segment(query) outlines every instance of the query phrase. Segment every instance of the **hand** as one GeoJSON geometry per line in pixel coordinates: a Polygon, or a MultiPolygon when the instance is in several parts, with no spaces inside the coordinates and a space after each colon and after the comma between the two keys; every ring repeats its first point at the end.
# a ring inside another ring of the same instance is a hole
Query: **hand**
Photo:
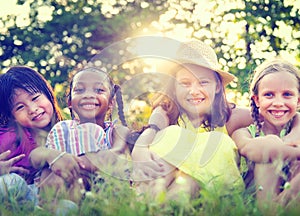
{"type": "Polygon", "coordinates": [[[146,148],[142,147],[135,147],[133,150],[132,154],[133,166],[133,175],[134,181],[142,181],[154,179],[162,176],[166,173],[165,167],[163,162],[158,156],[151,152],[146,148]]]}
{"type": "MultiPolygon", "coordinates": [[[[61,177],[69,183],[71,183],[76,179],[78,178],[80,171],[80,167],[84,167],[84,164],[80,158],[76,156],[66,153],[54,163],[51,167],[52,172],[61,177]]],[[[58,156],[57,154],[56,158],[58,156]]]]}
{"type": "Polygon", "coordinates": [[[294,141],[289,139],[285,137],[282,138],[282,139],[285,144],[291,146],[295,147],[299,147],[300,145],[300,140],[294,140],[294,141]]]}
{"type": "Polygon", "coordinates": [[[160,106],[156,108],[155,108],[152,113],[150,117],[148,122],[149,124],[153,124],[157,125],[160,129],[163,129],[169,126],[169,119],[166,111],[160,106]]]}
{"type": "Polygon", "coordinates": [[[25,169],[21,167],[13,166],[16,162],[20,161],[21,159],[25,157],[25,154],[22,154],[12,158],[8,160],[8,157],[11,152],[10,150],[7,151],[0,154],[0,175],[6,174],[12,172],[24,174],[29,174],[29,170],[25,169]]]}
{"type": "Polygon", "coordinates": [[[93,164],[94,159],[97,159],[97,153],[96,153],[90,152],[92,153],[88,153],[84,155],[80,156],[80,160],[83,161],[78,164],[80,164],[81,172],[86,173],[93,173],[99,169],[97,167],[94,162],[93,164]]]}

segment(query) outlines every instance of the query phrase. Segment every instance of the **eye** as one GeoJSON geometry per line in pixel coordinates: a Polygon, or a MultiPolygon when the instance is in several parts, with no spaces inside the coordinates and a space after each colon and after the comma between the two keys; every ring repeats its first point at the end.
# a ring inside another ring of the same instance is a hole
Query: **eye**
{"type": "Polygon", "coordinates": [[[283,95],[285,97],[290,97],[295,95],[291,92],[284,92],[283,95]]]}
{"type": "Polygon", "coordinates": [[[34,101],[38,100],[41,95],[42,94],[37,94],[32,97],[32,101],[34,101]]]}
{"type": "Polygon", "coordinates": [[[18,111],[24,108],[24,105],[19,105],[15,107],[15,111],[18,111]]]}
{"type": "Polygon", "coordinates": [[[187,81],[179,81],[178,84],[183,87],[189,87],[191,84],[191,82],[187,81]]]}
{"type": "Polygon", "coordinates": [[[273,95],[273,93],[269,92],[267,92],[263,94],[264,97],[271,98],[273,95]]]}
{"type": "Polygon", "coordinates": [[[98,95],[99,94],[106,91],[104,88],[95,88],[94,92],[95,91],[98,95]]]}
{"type": "Polygon", "coordinates": [[[204,86],[209,84],[209,81],[207,80],[200,80],[199,83],[201,86],[204,86]]]}
{"type": "Polygon", "coordinates": [[[74,93],[78,93],[79,94],[84,92],[84,88],[79,87],[75,87],[73,90],[74,93]]]}

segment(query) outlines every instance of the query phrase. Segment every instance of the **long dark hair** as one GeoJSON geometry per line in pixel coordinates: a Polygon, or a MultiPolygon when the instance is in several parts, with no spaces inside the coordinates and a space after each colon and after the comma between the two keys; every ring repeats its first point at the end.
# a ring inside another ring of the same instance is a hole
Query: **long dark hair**
{"type": "Polygon", "coordinates": [[[57,122],[63,119],[62,118],[58,104],[53,92],[52,88],[45,78],[38,72],[28,67],[22,66],[13,66],[5,73],[0,76],[0,122],[1,132],[6,131],[12,129],[16,130],[17,134],[21,134],[21,131],[19,131],[22,127],[15,121],[12,113],[13,105],[13,100],[15,93],[16,89],[21,89],[29,93],[29,94],[42,93],[48,98],[51,103],[53,107],[54,112],[53,121],[57,122]]]}

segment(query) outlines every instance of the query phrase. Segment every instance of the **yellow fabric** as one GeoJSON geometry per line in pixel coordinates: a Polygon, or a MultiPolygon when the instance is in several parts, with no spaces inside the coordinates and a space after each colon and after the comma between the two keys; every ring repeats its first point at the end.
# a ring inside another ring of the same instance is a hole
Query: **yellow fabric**
{"type": "MultiPolygon", "coordinates": [[[[169,163],[176,167],[180,170],[193,177],[203,183],[205,187],[217,190],[221,189],[220,187],[229,193],[230,193],[231,189],[236,189],[240,191],[244,189],[244,184],[237,165],[237,148],[234,142],[228,135],[224,133],[224,128],[217,129],[223,132],[216,131],[208,132],[199,132],[199,130],[205,130],[202,128],[198,130],[198,134],[188,129],[174,125],[168,127],[157,134],[149,150],[155,153],[169,163]]],[[[223,194],[227,193],[222,190],[223,194]]]]}
{"type": "MultiPolygon", "coordinates": [[[[192,131],[196,133],[208,132],[202,125],[199,127],[195,128],[192,124],[191,122],[185,114],[183,114],[181,118],[178,119],[178,125],[183,128],[185,128],[192,131]]],[[[224,127],[219,127],[214,129],[214,131],[218,131],[224,133],[224,134],[228,134],[228,132],[226,128],[226,126],[222,126],[224,127]]]]}

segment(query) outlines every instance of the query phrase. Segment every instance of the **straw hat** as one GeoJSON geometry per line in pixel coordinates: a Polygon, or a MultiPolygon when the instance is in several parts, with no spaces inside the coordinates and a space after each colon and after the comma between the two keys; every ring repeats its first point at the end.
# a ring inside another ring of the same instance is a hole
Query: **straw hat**
{"type": "Polygon", "coordinates": [[[206,44],[198,40],[190,40],[192,41],[185,42],[180,45],[174,59],[177,64],[193,64],[210,69],[217,72],[221,76],[224,87],[225,86],[229,83],[234,80],[235,76],[234,75],[224,71],[220,69],[220,66],[218,62],[216,54],[212,48],[206,44]]]}

